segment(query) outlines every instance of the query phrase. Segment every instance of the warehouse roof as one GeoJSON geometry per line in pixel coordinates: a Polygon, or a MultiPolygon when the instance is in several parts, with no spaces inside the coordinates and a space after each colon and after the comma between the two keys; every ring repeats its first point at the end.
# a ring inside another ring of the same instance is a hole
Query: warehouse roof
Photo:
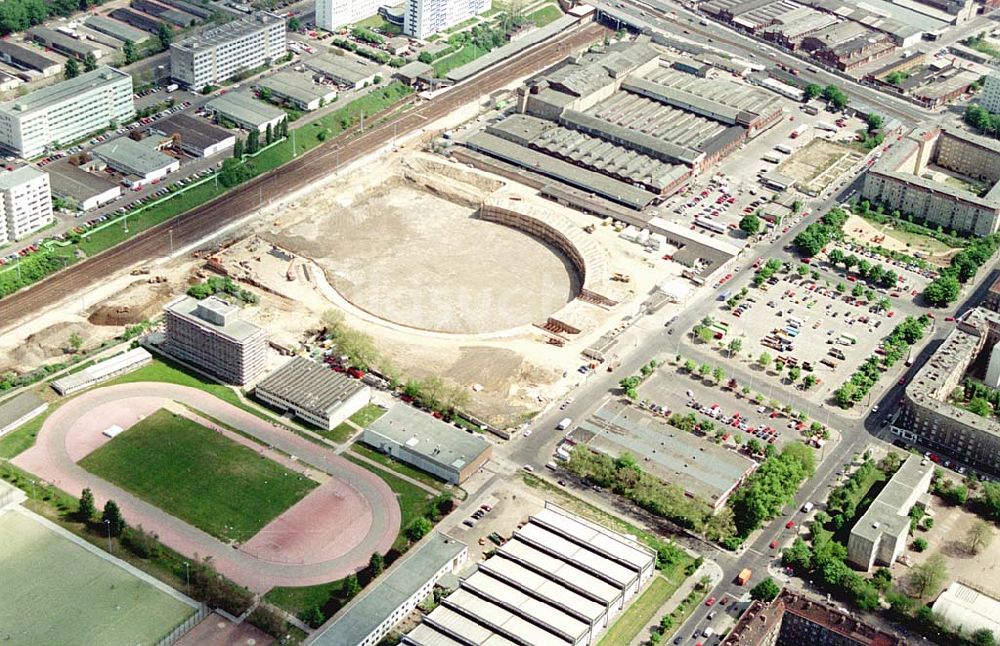
{"type": "Polygon", "coordinates": [[[476,435],[467,433],[437,419],[409,405],[398,404],[391,407],[388,412],[368,426],[369,430],[400,445],[432,462],[444,465],[459,471],[491,447],[487,441],[476,435]]]}
{"type": "Polygon", "coordinates": [[[269,76],[261,78],[258,82],[258,86],[269,89],[276,94],[306,104],[323,99],[327,99],[336,94],[336,90],[332,87],[317,84],[302,74],[291,70],[285,70],[269,76]]]}
{"type": "Polygon", "coordinates": [[[138,366],[151,360],[152,356],[145,348],[138,347],[98,362],[82,370],[67,375],[53,381],[51,385],[57,391],[64,394],[84,386],[104,380],[121,370],[130,366],[138,366]]]}
{"type": "Polygon", "coordinates": [[[541,174],[597,194],[637,210],[643,208],[654,200],[656,196],[652,193],[593,171],[584,169],[485,132],[481,132],[474,135],[466,140],[466,146],[541,174]]]}
{"type": "Polygon", "coordinates": [[[151,34],[120,21],[100,15],[91,15],[85,19],[84,24],[89,27],[99,32],[106,34],[123,41],[130,40],[137,44],[141,43],[150,38],[151,34]]]}
{"type": "Polygon", "coordinates": [[[348,644],[358,644],[391,615],[444,567],[461,555],[466,545],[436,531],[429,540],[393,566],[387,574],[364,591],[351,603],[311,636],[306,643],[322,646],[342,646],[348,644]]]}
{"type": "Polygon", "coordinates": [[[275,120],[284,117],[284,110],[257,100],[248,93],[240,92],[231,92],[211,100],[206,104],[206,108],[242,122],[258,126],[275,120]]]}
{"type": "Polygon", "coordinates": [[[959,581],[955,581],[939,596],[932,606],[935,616],[942,618],[949,625],[962,627],[963,632],[974,633],[979,630],[986,629],[992,634],[1000,634],[1000,601],[993,596],[974,588],[959,581]]]}
{"type": "Polygon", "coordinates": [[[126,137],[121,137],[99,145],[92,150],[94,154],[113,166],[119,166],[126,171],[143,175],[149,174],[177,163],[176,159],[159,151],[145,143],[126,137]]]}
{"type": "Polygon", "coordinates": [[[184,113],[177,113],[167,118],[153,123],[152,129],[166,136],[177,134],[181,136],[182,145],[187,144],[203,150],[220,142],[235,136],[232,132],[212,124],[205,120],[194,117],[184,113]]]}
{"type": "Polygon", "coordinates": [[[299,356],[292,359],[259,383],[255,388],[259,391],[264,391],[291,402],[297,407],[319,416],[328,416],[339,408],[346,400],[367,387],[362,382],[342,373],[334,372],[327,365],[299,356]]]}
{"type": "Polygon", "coordinates": [[[0,111],[11,113],[18,113],[22,115],[39,110],[44,110],[55,104],[72,101],[81,94],[97,88],[127,79],[131,82],[131,77],[127,74],[111,67],[102,66],[90,72],[86,72],[77,77],[41,88],[21,97],[0,104],[0,111]]]}
{"type": "Polygon", "coordinates": [[[56,163],[48,165],[46,169],[50,176],[50,184],[52,192],[57,195],[68,197],[81,202],[117,187],[115,183],[99,175],[88,172],[68,163],[56,163]]]}
{"type": "Polygon", "coordinates": [[[93,54],[99,57],[103,54],[103,50],[95,45],[86,41],[82,41],[57,31],[43,27],[36,27],[28,30],[28,35],[35,40],[50,46],[55,49],[68,51],[80,57],[84,57],[89,54],[93,54]]]}
{"type": "Polygon", "coordinates": [[[189,296],[182,296],[167,305],[165,309],[201,327],[209,327],[219,334],[239,342],[243,341],[262,332],[261,328],[241,318],[239,307],[228,302],[216,296],[211,296],[203,300],[199,300],[189,296]]]}
{"type": "Polygon", "coordinates": [[[332,53],[305,60],[304,65],[308,68],[346,85],[354,85],[376,75],[380,69],[378,65],[350,54],[337,55],[332,53]]]}
{"type": "Polygon", "coordinates": [[[43,55],[34,49],[26,45],[22,45],[8,41],[0,40],[0,53],[9,57],[14,61],[36,70],[41,71],[54,67],[60,67],[59,62],[43,55]]]}

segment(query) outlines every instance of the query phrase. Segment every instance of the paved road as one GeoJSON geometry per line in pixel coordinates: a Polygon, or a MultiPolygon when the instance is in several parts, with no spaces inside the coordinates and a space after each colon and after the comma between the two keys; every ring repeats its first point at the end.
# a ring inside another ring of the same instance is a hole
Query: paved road
{"type": "Polygon", "coordinates": [[[373,551],[387,552],[398,534],[401,520],[400,510],[394,493],[381,478],[329,450],[271,424],[197,389],[164,383],[134,383],[95,389],[70,400],[47,418],[41,429],[35,446],[17,457],[13,463],[77,496],[86,486],[92,488],[99,506],[109,499],[117,500],[128,520],[158,534],[166,544],[190,557],[212,557],[215,567],[225,575],[257,592],[263,592],[274,586],[294,586],[313,585],[341,578],[366,566],[373,551]],[[336,558],[326,558],[323,553],[312,554],[307,564],[279,563],[265,560],[229,546],[208,534],[86,471],[71,458],[69,449],[77,444],[81,433],[101,433],[100,428],[116,422],[125,427],[135,422],[136,410],[156,409],[170,401],[181,402],[229,427],[240,429],[265,444],[341,481],[346,491],[356,492],[373,520],[363,536],[352,535],[345,538],[351,549],[341,550],[336,558]],[[131,400],[116,419],[115,403],[125,399],[131,400]],[[92,419],[88,414],[95,409],[103,411],[101,420],[92,419]]]}

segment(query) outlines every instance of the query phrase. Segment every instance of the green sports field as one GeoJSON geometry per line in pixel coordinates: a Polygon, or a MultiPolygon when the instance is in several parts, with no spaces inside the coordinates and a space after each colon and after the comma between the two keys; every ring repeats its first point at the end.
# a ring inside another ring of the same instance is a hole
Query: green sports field
{"type": "Polygon", "coordinates": [[[154,644],[194,613],[194,608],[134,576],[120,567],[94,554],[29,517],[14,512],[0,513],[0,579],[3,589],[0,607],[0,640],[14,645],[49,644],[71,645],[114,644],[154,644]]]}
{"type": "Polygon", "coordinates": [[[224,540],[246,541],[273,519],[292,506],[317,486],[316,482],[260,456],[257,451],[237,443],[186,418],[161,409],[135,425],[81,460],[79,464],[88,471],[131,492],[172,515],[224,540]]]}

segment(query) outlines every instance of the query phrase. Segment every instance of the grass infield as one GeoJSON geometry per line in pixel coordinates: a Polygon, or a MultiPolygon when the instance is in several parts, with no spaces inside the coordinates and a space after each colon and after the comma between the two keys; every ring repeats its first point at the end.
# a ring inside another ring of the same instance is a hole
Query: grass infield
{"type": "Polygon", "coordinates": [[[80,465],[92,473],[127,490],[169,513],[221,539],[245,542],[276,517],[302,499],[317,483],[270,460],[263,458],[254,450],[233,441],[186,418],[161,409],[135,425],[81,460],[80,465]]]}

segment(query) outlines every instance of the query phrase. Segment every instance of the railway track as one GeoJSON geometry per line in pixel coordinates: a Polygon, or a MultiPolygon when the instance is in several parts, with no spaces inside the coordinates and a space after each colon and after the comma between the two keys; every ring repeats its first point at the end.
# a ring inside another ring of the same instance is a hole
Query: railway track
{"type": "MultiPolygon", "coordinates": [[[[493,68],[439,96],[401,113],[397,118],[382,122],[360,133],[357,126],[275,170],[260,176],[209,202],[147,230],[112,248],[69,267],[0,300],[0,329],[9,327],[62,303],[68,298],[139,262],[168,254],[172,248],[190,245],[246,216],[263,205],[265,195],[273,198],[304,187],[336,170],[339,165],[349,163],[378,150],[398,135],[410,132],[446,115],[459,107],[516,79],[544,69],[574,50],[600,39],[610,31],[593,22],[544,44],[509,63],[493,68]]],[[[398,104],[386,110],[390,114],[400,111],[398,104]]]]}

